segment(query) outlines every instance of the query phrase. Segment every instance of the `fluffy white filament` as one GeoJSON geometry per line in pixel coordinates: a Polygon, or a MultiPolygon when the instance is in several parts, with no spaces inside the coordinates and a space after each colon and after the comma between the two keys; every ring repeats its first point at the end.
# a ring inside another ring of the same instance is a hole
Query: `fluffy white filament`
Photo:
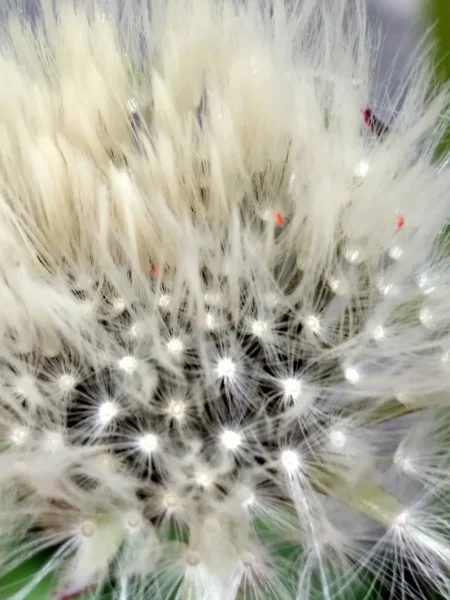
{"type": "Polygon", "coordinates": [[[68,600],[89,589],[96,598],[107,588],[115,600],[291,600],[351,598],[370,575],[400,598],[422,599],[416,580],[450,598],[450,520],[447,509],[450,480],[450,267],[446,226],[450,211],[450,173],[447,159],[436,160],[436,150],[447,121],[448,94],[434,89],[427,56],[415,56],[402,87],[402,110],[383,127],[367,105],[377,46],[369,33],[362,3],[349,0],[240,2],[220,0],[38,0],[34,25],[26,24],[20,6],[0,8],[0,338],[0,575],[46,548],[57,548],[51,558],[12,599],[20,600],[50,572],[58,572],[57,599],[68,600]]]}

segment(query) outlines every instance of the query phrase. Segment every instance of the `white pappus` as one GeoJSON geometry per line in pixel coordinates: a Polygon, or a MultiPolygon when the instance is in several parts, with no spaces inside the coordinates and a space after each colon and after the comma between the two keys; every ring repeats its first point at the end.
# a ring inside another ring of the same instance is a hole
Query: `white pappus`
{"type": "Polygon", "coordinates": [[[428,54],[418,53],[405,77],[401,111],[384,126],[367,105],[378,41],[370,34],[362,4],[349,0],[239,1],[211,0],[40,0],[33,22],[27,22],[17,3],[0,7],[0,339],[0,574],[6,574],[45,549],[54,548],[52,556],[11,598],[21,600],[50,573],[58,573],[58,600],[109,590],[113,600],[345,600],[376,582],[402,597],[420,600],[428,587],[450,598],[450,522],[447,497],[450,485],[450,256],[446,230],[450,207],[450,170],[435,153],[446,126],[448,91],[435,89],[428,54]]]}

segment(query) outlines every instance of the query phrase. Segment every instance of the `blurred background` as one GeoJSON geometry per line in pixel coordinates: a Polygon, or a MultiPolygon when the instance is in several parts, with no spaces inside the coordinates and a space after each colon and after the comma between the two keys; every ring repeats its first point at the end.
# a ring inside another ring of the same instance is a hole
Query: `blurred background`
{"type": "MultiPolygon", "coordinates": [[[[396,101],[403,77],[408,66],[408,61],[412,59],[417,49],[431,14],[435,10],[431,0],[366,0],[368,4],[369,16],[372,24],[380,28],[382,39],[382,50],[379,57],[377,70],[372,89],[371,105],[377,117],[384,122],[389,122],[396,107],[396,101]]],[[[445,0],[450,6],[450,0],[445,0]]]]}

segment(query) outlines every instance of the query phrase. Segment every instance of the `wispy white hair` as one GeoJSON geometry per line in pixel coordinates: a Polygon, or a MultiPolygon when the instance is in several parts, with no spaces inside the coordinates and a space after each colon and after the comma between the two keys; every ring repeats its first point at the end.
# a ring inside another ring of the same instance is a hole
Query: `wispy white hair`
{"type": "Polygon", "coordinates": [[[377,121],[367,104],[378,44],[369,35],[362,3],[346,0],[241,2],[189,0],[101,2],[41,0],[34,20],[26,20],[19,8],[2,8],[5,19],[0,36],[0,433],[0,564],[4,574],[45,548],[55,548],[52,558],[11,597],[20,600],[49,573],[58,571],[60,600],[111,586],[114,600],[263,600],[348,599],[362,586],[369,594],[378,583],[391,586],[392,592],[419,599],[421,582],[450,595],[449,445],[450,319],[447,220],[450,213],[450,179],[446,158],[437,159],[437,148],[447,125],[448,92],[435,90],[428,52],[420,51],[401,91],[402,110],[388,127],[377,121]]]}

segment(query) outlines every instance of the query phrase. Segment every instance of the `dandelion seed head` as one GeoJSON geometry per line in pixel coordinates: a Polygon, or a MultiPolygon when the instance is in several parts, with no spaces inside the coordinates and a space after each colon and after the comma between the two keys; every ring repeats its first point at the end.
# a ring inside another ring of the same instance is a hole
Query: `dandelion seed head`
{"type": "Polygon", "coordinates": [[[436,88],[422,47],[390,107],[361,106],[361,99],[371,97],[375,38],[369,34],[363,8],[354,11],[352,1],[252,3],[172,0],[136,12],[133,1],[109,2],[47,2],[30,25],[15,7],[0,8],[2,91],[0,117],[1,224],[0,249],[0,427],[3,437],[1,460],[0,578],[32,555],[60,542],[49,563],[17,593],[24,597],[51,571],[59,574],[57,597],[110,594],[119,600],[142,600],[146,597],[209,599],[334,597],[360,583],[361,566],[393,585],[392,597],[409,595],[407,568],[441,592],[450,589],[450,520],[442,501],[449,486],[448,457],[450,358],[450,273],[445,228],[450,209],[449,157],[435,158],[444,130],[449,91],[436,88]]]}

